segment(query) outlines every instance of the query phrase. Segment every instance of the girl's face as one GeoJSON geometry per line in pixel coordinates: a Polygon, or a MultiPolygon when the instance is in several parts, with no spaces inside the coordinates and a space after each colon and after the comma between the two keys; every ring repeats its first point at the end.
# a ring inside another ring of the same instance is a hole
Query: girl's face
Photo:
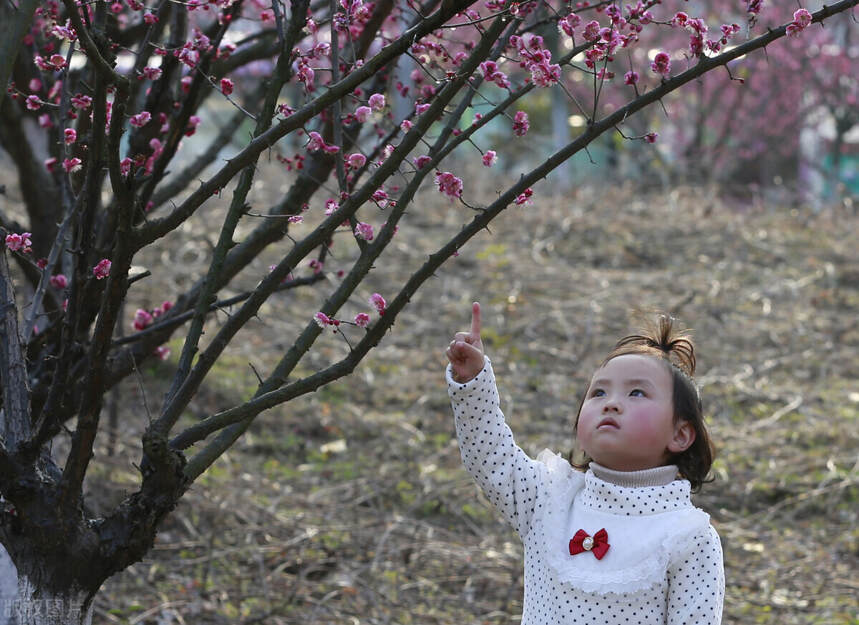
{"type": "Polygon", "coordinates": [[[584,452],[599,464],[615,470],[628,471],[648,469],[667,464],[671,454],[683,451],[691,445],[695,438],[695,430],[688,421],[681,419],[675,425],[673,405],[673,381],[665,364],[650,356],[635,354],[628,354],[615,357],[595,372],[579,415],[577,430],[578,442],[584,452]]]}

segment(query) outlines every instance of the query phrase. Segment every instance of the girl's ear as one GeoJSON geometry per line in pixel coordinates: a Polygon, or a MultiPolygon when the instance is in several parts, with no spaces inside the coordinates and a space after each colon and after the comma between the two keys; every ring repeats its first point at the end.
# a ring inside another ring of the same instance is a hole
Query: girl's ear
{"type": "Polygon", "coordinates": [[[668,445],[668,450],[673,453],[681,453],[690,447],[694,442],[696,438],[696,431],[692,423],[682,418],[675,426],[674,435],[668,445]]]}

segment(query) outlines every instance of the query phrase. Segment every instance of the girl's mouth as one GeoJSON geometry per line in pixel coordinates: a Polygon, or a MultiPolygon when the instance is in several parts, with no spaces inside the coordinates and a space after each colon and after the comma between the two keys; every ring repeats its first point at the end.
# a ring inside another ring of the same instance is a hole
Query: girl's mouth
{"type": "Polygon", "coordinates": [[[619,424],[612,418],[605,418],[598,424],[597,429],[600,430],[606,428],[606,429],[610,428],[619,429],[619,424]]]}

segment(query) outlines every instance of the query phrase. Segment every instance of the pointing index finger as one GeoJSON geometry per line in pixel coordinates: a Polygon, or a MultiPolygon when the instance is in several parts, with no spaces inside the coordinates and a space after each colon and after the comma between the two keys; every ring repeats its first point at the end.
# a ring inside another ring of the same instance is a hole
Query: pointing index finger
{"type": "Polygon", "coordinates": [[[481,312],[480,305],[477,301],[472,304],[472,313],[471,332],[472,336],[480,338],[481,322],[481,312]]]}

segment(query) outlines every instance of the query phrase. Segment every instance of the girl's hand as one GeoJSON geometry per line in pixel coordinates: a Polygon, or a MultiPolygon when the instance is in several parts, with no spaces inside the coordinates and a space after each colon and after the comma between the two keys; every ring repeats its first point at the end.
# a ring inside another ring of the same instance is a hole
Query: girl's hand
{"type": "Polygon", "coordinates": [[[484,367],[484,355],[482,343],[480,336],[481,319],[480,314],[480,304],[476,301],[472,306],[471,332],[458,332],[446,350],[446,354],[452,366],[452,376],[455,381],[461,383],[467,382],[474,378],[484,367]]]}

